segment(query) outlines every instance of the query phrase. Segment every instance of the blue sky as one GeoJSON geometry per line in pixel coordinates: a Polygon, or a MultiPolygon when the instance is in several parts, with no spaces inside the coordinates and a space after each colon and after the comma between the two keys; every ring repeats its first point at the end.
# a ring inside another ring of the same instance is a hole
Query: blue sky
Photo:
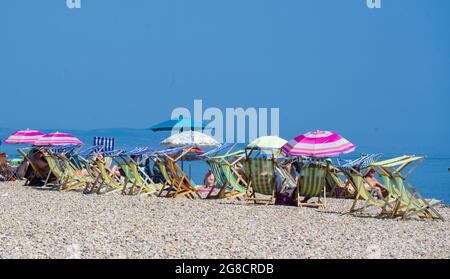
{"type": "Polygon", "coordinates": [[[3,0],[0,5],[0,89],[2,112],[0,127],[48,129],[84,129],[120,127],[143,128],[168,118],[173,109],[180,106],[192,108],[194,99],[202,99],[205,107],[280,107],[280,135],[289,138],[312,129],[333,130],[357,142],[384,145],[394,143],[412,146],[431,146],[449,153],[450,131],[448,127],[450,95],[450,0],[382,0],[382,9],[368,9],[364,0],[186,0],[82,0],[82,9],[69,10],[63,0],[3,0]]]}

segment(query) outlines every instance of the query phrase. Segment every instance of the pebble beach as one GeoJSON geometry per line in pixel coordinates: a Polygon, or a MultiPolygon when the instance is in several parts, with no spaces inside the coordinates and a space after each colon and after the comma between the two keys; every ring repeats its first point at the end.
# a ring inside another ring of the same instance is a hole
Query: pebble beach
{"type": "Polygon", "coordinates": [[[438,221],[387,219],[354,216],[347,213],[353,200],[327,199],[327,209],[300,208],[285,206],[268,206],[249,204],[235,200],[197,200],[160,198],[151,196],[85,195],[75,192],[60,192],[23,186],[23,182],[0,182],[0,258],[194,258],[269,258],[429,258],[450,258],[450,208],[441,205],[437,209],[446,222],[438,221]]]}

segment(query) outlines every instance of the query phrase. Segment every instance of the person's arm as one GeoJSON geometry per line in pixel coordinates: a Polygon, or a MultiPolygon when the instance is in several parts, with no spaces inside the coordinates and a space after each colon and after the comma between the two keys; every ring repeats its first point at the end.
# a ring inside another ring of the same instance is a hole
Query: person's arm
{"type": "Polygon", "coordinates": [[[381,183],[376,179],[374,179],[375,183],[374,187],[375,185],[375,187],[379,187],[387,190],[387,188],[381,183]]]}

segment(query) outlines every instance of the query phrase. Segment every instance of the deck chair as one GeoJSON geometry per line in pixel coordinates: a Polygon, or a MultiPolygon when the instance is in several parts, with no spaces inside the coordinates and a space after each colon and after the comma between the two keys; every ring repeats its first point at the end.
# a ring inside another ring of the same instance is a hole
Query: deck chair
{"type": "Polygon", "coordinates": [[[342,175],[345,178],[345,175],[339,170],[334,167],[330,167],[326,175],[326,184],[329,186],[326,188],[330,190],[328,191],[327,189],[328,195],[329,197],[338,198],[350,199],[354,199],[356,195],[356,192],[353,193],[349,191],[348,186],[349,182],[345,179],[342,179],[342,175]]]}
{"type": "Polygon", "coordinates": [[[154,193],[162,188],[162,184],[155,184],[151,178],[142,170],[134,160],[127,156],[121,156],[121,160],[115,160],[125,174],[125,178],[127,179],[129,183],[125,183],[122,193],[128,195],[150,194],[154,193]],[[131,184],[131,187],[126,187],[127,184],[131,184]]]}
{"type": "Polygon", "coordinates": [[[14,169],[9,165],[7,158],[7,154],[5,153],[0,153],[0,177],[6,181],[14,180],[16,178],[14,169]]]}
{"type": "Polygon", "coordinates": [[[76,166],[70,159],[63,155],[57,155],[61,163],[61,164],[65,170],[66,175],[69,181],[68,185],[65,186],[67,187],[62,188],[61,191],[66,191],[79,190],[84,189],[94,182],[94,179],[90,177],[85,177],[81,175],[81,170],[76,167],[76,166]]]}
{"type": "Polygon", "coordinates": [[[55,156],[50,155],[45,153],[44,157],[47,162],[50,169],[50,171],[47,176],[42,187],[45,188],[49,187],[52,188],[56,188],[61,189],[66,186],[69,182],[65,172],[60,163],[58,158],[55,156]],[[52,182],[49,180],[52,175],[57,179],[52,182]]]}
{"type": "Polygon", "coordinates": [[[407,180],[407,176],[409,176],[425,158],[424,157],[410,156],[406,155],[395,158],[371,164],[371,166],[383,180],[384,184],[388,190],[398,201],[396,213],[402,216],[403,219],[407,219],[414,215],[420,218],[445,220],[434,207],[442,203],[441,201],[433,199],[427,199],[422,196],[411,183],[407,180]],[[409,167],[411,167],[406,174],[402,174],[402,171],[409,167]]]}
{"type": "Polygon", "coordinates": [[[168,170],[168,168],[164,159],[159,159],[157,163],[156,163],[165,181],[165,183],[158,194],[159,198],[165,190],[168,191],[171,189],[172,189],[174,183],[172,178],[168,170]]]}
{"type": "Polygon", "coordinates": [[[390,196],[380,200],[374,197],[375,190],[369,191],[367,190],[364,184],[369,182],[364,180],[363,174],[359,173],[354,173],[350,175],[350,180],[357,193],[349,213],[356,215],[362,215],[368,211],[370,207],[371,208],[375,207],[381,209],[377,216],[382,217],[395,217],[395,209],[397,205],[397,201],[394,197],[390,196]],[[357,207],[358,201],[362,201],[364,205],[357,207]]]}
{"type": "Polygon", "coordinates": [[[212,157],[207,160],[207,162],[216,180],[214,187],[212,187],[207,196],[207,198],[213,198],[217,199],[224,198],[236,198],[238,199],[243,196],[246,195],[248,183],[244,177],[238,172],[236,168],[236,164],[239,163],[241,157],[235,157],[235,156],[243,153],[238,151],[238,152],[232,154],[228,154],[224,156],[212,157]],[[220,189],[214,196],[213,193],[216,188],[220,189]],[[234,158],[234,161],[230,162],[229,159],[230,156],[234,158]]]}
{"type": "Polygon", "coordinates": [[[365,179],[365,175],[359,171],[350,167],[346,167],[341,169],[346,176],[348,180],[356,191],[356,195],[353,203],[349,212],[350,214],[357,215],[363,215],[368,213],[369,209],[376,208],[381,210],[377,215],[379,217],[395,217],[395,213],[398,202],[396,198],[390,195],[384,198],[379,197],[379,199],[376,198],[376,193],[374,185],[371,185],[371,183],[365,179]],[[369,185],[372,190],[366,190],[365,184],[369,185]],[[358,203],[362,203],[362,205],[358,206],[358,203]]]}
{"type": "Polygon", "coordinates": [[[300,177],[297,181],[297,188],[295,192],[294,198],[297,202],[297,206],[319,207],[326,208],[326,187],[325,180],[327,173],[328,168],[328,164],[320,160],[310,160],[306,163],[302,160],[300,161],[301,171],[300,177]],[[300,200],[301,196],[302,197],[309,199],[314,197],[318,198],[316,203],[312,203],[305,201],[300,200]],[[323,201],[320,199],[323,198],[323,201]]]}
{"type": "Polygon", "coordinates": [[[330,166],[326,179],[327,182],[330,187],[330,194],[332,197],[336,197],[339,190],[343,194],[343,198],[349,199],[353,199],[357,196],[357,192],[350,192],[348,186],[352,183],[347,179],[342,180],[340,176],[347,176],[343,171],[349,174],[353,173],[353,169],[365,175],[370,168],[370,164],[374,163],[378,161],[382,155],[381,153],[374,153],[372,154],[361,154],[359,158],[348,160],[337,158],[338,166],[330,166]]]}
{"type": "Polygon", "coordinates": [[[17,149],[18,152],[23,156],[24,160],[28,161],[30,168],[31,166],[32,171],[31,175],[28,176],[25,182],[24,186],[28,186],[34,180],[40,181],[40,182],[44,183],[47,177],[48,173],[43,173],[33,162],[28,155],[30,154],[25,152],[21,149],[17,149]]]}
{"type": "Polygon", "coordinates": [[[275,199],[275,195],[276,191],[275,186],[275,180],[274,159],[273,155],[270,157],[265,157],[261,158],[259,157],[251,158],[248,153],[246,156],[246,160],[244,163],[244,169],[249,179],[248,187],[249,191],[247,194],[245,199],[250,202],[252,201],[256,204],[271,204],[275,199]],[[257,197],[256,194],[260,194],[266,197],[257,197]]]}
{"type": "MultiPolygon", "coordinates": [[[[101,178],[98,182],[97,190],[96,193],[99,194],[108,194],[123,190],[123,188],[127,186],[126,184],[122,186],[120,179],[110,172],[106,167],[103,161],[101,160],[97,160],[93,163],[95,163],[99,171],[99,174],[101,178]]],[[[124,182],[127,183],[127,181],[124,182]]]]}
{"type": "MultiPolygon", "coordinates": [[[[185,196],[192,198],[198,197],[201,198],[199,191],[205,187],[201,186],[194,187],[188,177],[174,159],[168,156],[165,159],[166,164],[165,165],[170,172],[170,178],[169,178],[172,182],[170,186],[167,190],[166,197],[170,197],[175,198],[185,196]]],[[[161,191],[165,190],[162,187],[161,191]]]]}
{"type": "Polygon", "coordinates": [[[82,169],[86,171],[89,176],[91,183],[87,184],[83,190],[84,195],[85,194],[91,194],[93,193],[100,188],[103,181],[103,180],[99,170],[95,163],[89,160],[78,155],[78,161],[82,167],[82,169]]]}
{"type": "Polygon", "coordinates": [[[276,164],[275,166],[275,170],[276,174],[280,177],[281,180],[279,192],[285,192],[283,191],[293,192],[297,185],[296,180],[296,178],[289,173],[283,166],[276,164]]]}

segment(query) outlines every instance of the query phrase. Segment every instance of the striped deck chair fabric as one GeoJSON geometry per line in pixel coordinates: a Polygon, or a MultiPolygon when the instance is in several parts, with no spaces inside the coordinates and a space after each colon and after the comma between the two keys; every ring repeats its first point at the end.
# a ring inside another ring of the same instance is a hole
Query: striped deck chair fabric
{"type": "MultiPolygon", "coordinates": [[[[110,151],[114,151],[115,145],[115,138],[107,137],[94,137],[93,140],[93,146],[102,147],[101,151],[106,152],[110,151]]],[[[99,149],[98,151],[100,151],[99,149]]]]}
{"type": "Polygon", "coordinates": [[[219,162],[215,160],[208,160],[207,162],[211,171],[214,176],[215,180],[215,184],[209,192],[207,196],[207,198],[219,198],[222,192],[223,192],[222,187],[227,187],[228,183],[225,177],[222,172],[221,167],[219,162]],[[218,188],[220,189],[218,194],[216,195],[212,195],[215,189],[216,189],[218,188]]]}
{"type": "Polygon", "coordinates": [[[297,186],[295,198],[294,198],[297,202],[297,206],[301,206],[326,207],[326,176],[328,172],[328,164],[321,160],[313,160],[309,159],[308,161],[301,161],[301,175],[297,182],[297,186]],[[315,197],[318,199],[316,203],[308,202],[309,199],[315,197]],[[300,197],[304,197],[304,199],[300,201],[300,197]]]}
{"type": "Polygon", "coordinates": [[[64,187],[66,182],[66,175],[61,165],[58,161],[58,159],[54,156],[48,155],[44,155],[44,157],[50,169],[50,172],[47,177],[44,183],[43,187],[47,187],[51,186],[55,187],[59,187],[60,189],[64,187]],[[57,180],[52,183],[50,183],[50,177],[52,173],[55,177],[56,179],[57,180]]]}
{"type": "Polygon", "coordinates": [[[387,198],[383,200],[379,200],[374,197],[373,193],[369,192],[366,188],[364,184],[364,178],[359,174],[352,174],[351,179],[355,186],[357,191],[357,196],[355,199],[355,203],[361,198],[364,202],[365,200],[365,205],[360,209],[362,210],[356,210],[353,206],[351,211],[362,211],[367,208],[371,206],[374,206],[382,208],[382,213],[385,213],[388,206],[394,204],[395,200],[391,197],[387,197],[387,198]]]}
{"type": "Polygon", "coordinates": [[[227,181],[223,173],[222,172],[221,167],[219,162],[214,160],[210,160],[209,159],[208,164],[213,174],[216,181],[216,184],[222,186],[226,184],[227,182],[227,181]]]}
{"type": "Polygon", "coordinates": [[[338,159],[338,163],[340,164],[339,168],[343,171],[348,173],[352,173],[354,169],[355,169],[364,174],[368,171],[370,165],[378,161],[382,155],[383,154],[375,153],[374,154],[370,154],[364,155],[356,159],[352,160],[348,160],[338,159]]]}
{"type": "Polygon", "coordinates": [[[131,170],[130,178],[134,178],[133,187],[137,187],[139,188],[138,193],[141,193],[150,194],[154,192],[163,188],[163,185],[159,184],[155,184],[151,178],[147,176],[143,170],[139,168],[139,166],[133,161],[129,161],[127,165],[129,169],[130,172],[131,170]]]}
{"type": "Polygon", "coordinates": [[[374,190],[370,191],[366,189],[365,184],[366,183],[361,173],[355,173],[349,174],[352,182],[357,192],[357,193],[349,213],[355,214],[356,213],[362,214],[368,211],[369,208],[374,207],[381,209],[377,216],[392,217],[395,215],[395,210],[397,201],[394,197],[390,196],[380,200],[374,197],[374,190]],[[362,201],[363,205],[358,208],[356,208],[358,201],[362,201]]]}
{"type": "Polygon", "coordinates": [[[112,193],[120,190],[124,190],[122,189],[128,185],[121,185],[119,181],[117,181],[113,174],[110,174],[104,163],[100,160],[96,160],[95,163],[100,172],[100,174],[102,181],[97,190],[97,194],[104,193],[112,193]]]}
{"type": "Polygon", "coordinates": [[[247,164],[246,170],[250,179],[252,184],[252,188],[254,192],[265,195],[273,195],[274,193],[275,182],[274,175],[274,164],[272,159],[262,158],[247,158],[246,164],[247,164]]]}
{"type": "Polygon", "coordinates": [[[325,183],[326,167],[316,166],[309,166],[303,169],[303,174],[301,178],[300,189],[300,193],[299,191],[300,196],[309,197],[317,197],[321,195],[324,191],[325,183]]]}
{"type": "Polygon", "coordinates": [[[216,184],[214,188],[209,192],[208,197],[221,198],[237,198],[241,196],[246,193],[247,189],[244,185],[248,184],[240,175],[233,171],[232,167],[229,163],[218,160],[209,160],[208,163],[213,174],[216,180],[216,184]],[[219,193],[215,196],[211,196],[213,190],[219,186],[220,189],[219,193]]]}
{"type": "Polygon", "coordinates": [[[89,183],[93,183],[90,177],[85,177],[81,175],[81,171],[76,166],[73,162],[63,155],[59,156],[57,156],[59,160],[60,163],[64,169],[67,177],[70,181],[69,180],[69,185],[63,190],[74,190],[78,189],[83,186],[87,186],[89,183]]]}
{"type": "MultiPolygon", "coordinates": [[[[368,211],[369,208],[374,207],[381,209],[377,216],[393,217],[395,214],[395,210],[397,202],[397,199],[391,195],[381,199],[378,199],[374,196],[377,196],[375,187],[368,182],[365,178],[366,174],[372,167],[372,163],[360,170],[358,169],[361,164],[353,163],[349,161],[338,168],[346,177],[353,187],[356,192],[355,198],[350,210],[350,213],[355,214],[357,213],[362,214],[368,211]],[[358,202],[362,202],[361,206],[357,207],[358,202]],[[369,185],[370,190],[366,189],[366,185],[369,185]]],[[[381,155],[379,154],[372,154],[363,156],[355,160],[356,162],[360,161],[360,162],[368,157],[374,158],[373,162],[377,160],[381,155]]]]}
{"type": "Polygon", "coordinates": [[[244,193],[247,191],[246,187],[243,186],[239,183],[235,173],[230,166],[226,164],[222,164],[221,166],[222,172],[225,177],[226,180],[230,183],[230,187],[234,189],[236,191],[240,193],[244,193]]]}
{"type": "Polygon", "coordinates": [[[411,216],[415,215],[420,218],[435,219],[445,220],[434,207],[442,202],[435,199],[429,199],[423,198],[420,194],[407,179],[407,176],[426,158],[422,157],[404,155],[399,157],[378,162],[371,164],[371,166],[383,180],[384,184],[388,190],[391,196],[395,197],[399,201],[395,213],[402,216],[405,219],[411,216]],[[402,170],[406,169],[408,166],[412,166],[407,174],[401,174],[402,170]]]}

